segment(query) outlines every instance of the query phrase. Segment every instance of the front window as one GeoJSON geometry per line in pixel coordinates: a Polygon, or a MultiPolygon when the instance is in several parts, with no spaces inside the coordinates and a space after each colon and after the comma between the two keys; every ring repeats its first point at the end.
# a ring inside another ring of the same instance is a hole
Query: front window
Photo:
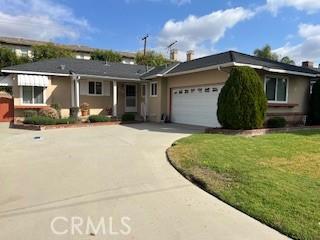
{"type": "Polygon", "coordinates": [[[287,102],[287,97],[288,80],[287,78],[279,77],[266,77],[265,84],[265,90],[267,98],[269,102],[287,102]]]}
{"type": "Polygon", "coordinates": [[[23,103],[26,104],[44,104],[44,95],[43,93],[44,89],[43,87],[31,86],[23,86],[22,89],[22,93],[23,103]]]}
{"type": "Polygon", "coordinates": [[[150,90],[151,96],[157,96],[158,86],[157,82],[152,82],[150,86],[150,90]]]}
{"type": "Polygon", "coordinates": [[[102,95],[102,82],[98,81],[100,82],[94,81],[89,81],[89,94],[94,95],[102,95]]]}

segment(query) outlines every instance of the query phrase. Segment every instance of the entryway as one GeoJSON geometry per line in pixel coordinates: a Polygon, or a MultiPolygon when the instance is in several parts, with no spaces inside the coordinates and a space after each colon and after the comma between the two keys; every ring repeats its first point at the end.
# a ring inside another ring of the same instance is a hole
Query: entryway
{"type": "Polygon", "coordinates": [[[125,87],[126,85],[125,106],[125,112],[137,112],[137,85],[133,84],[126,84],[125,87]]]}

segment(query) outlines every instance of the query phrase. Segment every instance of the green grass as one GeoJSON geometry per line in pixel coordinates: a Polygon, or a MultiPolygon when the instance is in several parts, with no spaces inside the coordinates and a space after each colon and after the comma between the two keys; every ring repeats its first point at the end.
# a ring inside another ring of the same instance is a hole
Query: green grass
{"type": "Polygon", "coordinates": [[[300,239],[320,239],[320,131],[302,131],[293,133],[281,133],[249,138],[238,136],[233,136],[206,134],[196,134],[178,141],[168,151],[169,158],[178,170],[190,179],[201,185],[206,190],[229,204],[268,225],[293,238],[300,239]]]}

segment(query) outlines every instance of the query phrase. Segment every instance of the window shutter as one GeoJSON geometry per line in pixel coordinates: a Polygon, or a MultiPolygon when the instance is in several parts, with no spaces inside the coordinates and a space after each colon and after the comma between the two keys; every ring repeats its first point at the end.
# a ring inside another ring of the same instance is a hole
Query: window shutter
{"type": "Polygon", "coordinates": [[[89,91],[88,88],[88,80],[80,80],[80,95],[88,95],[89,91]]]}
{"type": "Polygon", "coordinates": [[[103,81],[104,93],[105,96],[110,96],[110,83],[112,82],[108,81],[103,81]]]}

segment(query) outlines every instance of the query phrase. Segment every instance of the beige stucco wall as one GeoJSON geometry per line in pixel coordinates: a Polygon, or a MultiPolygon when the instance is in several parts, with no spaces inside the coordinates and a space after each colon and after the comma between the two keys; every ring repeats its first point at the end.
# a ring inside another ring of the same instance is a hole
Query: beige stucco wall
{"type": "Polygon", "coordinates": [[[159,122],[161,119],[161,115],[166,112],[166,89],[167,79],[163,78],[157,78],[150,82],[149,83],[147,89],[149,99],[148,103],[148,107],[149,119],[151,121],[159,122]],[[157,91],[157,96],[151,96],[150,86],[152,82],[157,82],[158,86],[157,91]]]}
{"type": "MultiPolygon", "coordinates": [[[[69,117],[69,109],[71,106],[71,81],[70,77],[61,77],[53,76],[49,78],[49,83],[48,87],[44,90],[44,96],[46,101],[44,106],[49,106],[54,103],[57,103],[61,105],[62,109],[61,111],[62,117],[69,117]]],[[[80,95],[80,105],[85,102],[90,104],[90,114],[106,114],[106,108],[111,108],[113,105],[113,85],[111,81],[110,88],[110,96],[96,96],[80,95]]],[[[118,107],[117,105],[118,117],[125,113],[125,88],[126,82],[118,82],[117,87],[118,85],[118,107]]],[[[21,89],[17,84],[16,76],[14,77],[13,84],[13,91],[14,101],[15,107],[23,106],[22,102],[21,89]]],[[[135,82],[130,84],[136,85],[137,89],[137,115],[140,116],[141,112],[141,102],[145,101],[141,96],[141,92],[140,83],[135,82]]],[[[25,115],[23,113],[26,109],[15,109],[15,118],[21,118],[25,115]]]]}
{"type": "MultiPolygon", "coordinates": [[[[152,120],[158,121],[160,112],[165,112],[168,116],[170,113],[170,91],[172,88],[214,84],[223,84],[227,79],[229,75],[230,69],[224,69],[223,71],[213,70],[183,75],[169,77],[165,79],[158,79],[160,89],[165,85],[166,91],[159,90],[163,94],[155,98],[150,98],[150,114],[156,114],[157,118],[149,118],[152,120]],[[157,110],[161,108],[161,111],[157,110]]],[[[286,76],[289,80],[288,99],[288,104],[297,104],[297,106],[291,107],[277,107],[279,108],[269,107],[266,115],[278,115],[286,117],[290,121],[301,121],[303,115],[307,114],[309,97],[309,78],[300,76],[278,74],[274,75],[286,76]]],[[[263,82],[266,75],[270,75],[270,73],[263,71],[257,71],[263,82]]]]}

